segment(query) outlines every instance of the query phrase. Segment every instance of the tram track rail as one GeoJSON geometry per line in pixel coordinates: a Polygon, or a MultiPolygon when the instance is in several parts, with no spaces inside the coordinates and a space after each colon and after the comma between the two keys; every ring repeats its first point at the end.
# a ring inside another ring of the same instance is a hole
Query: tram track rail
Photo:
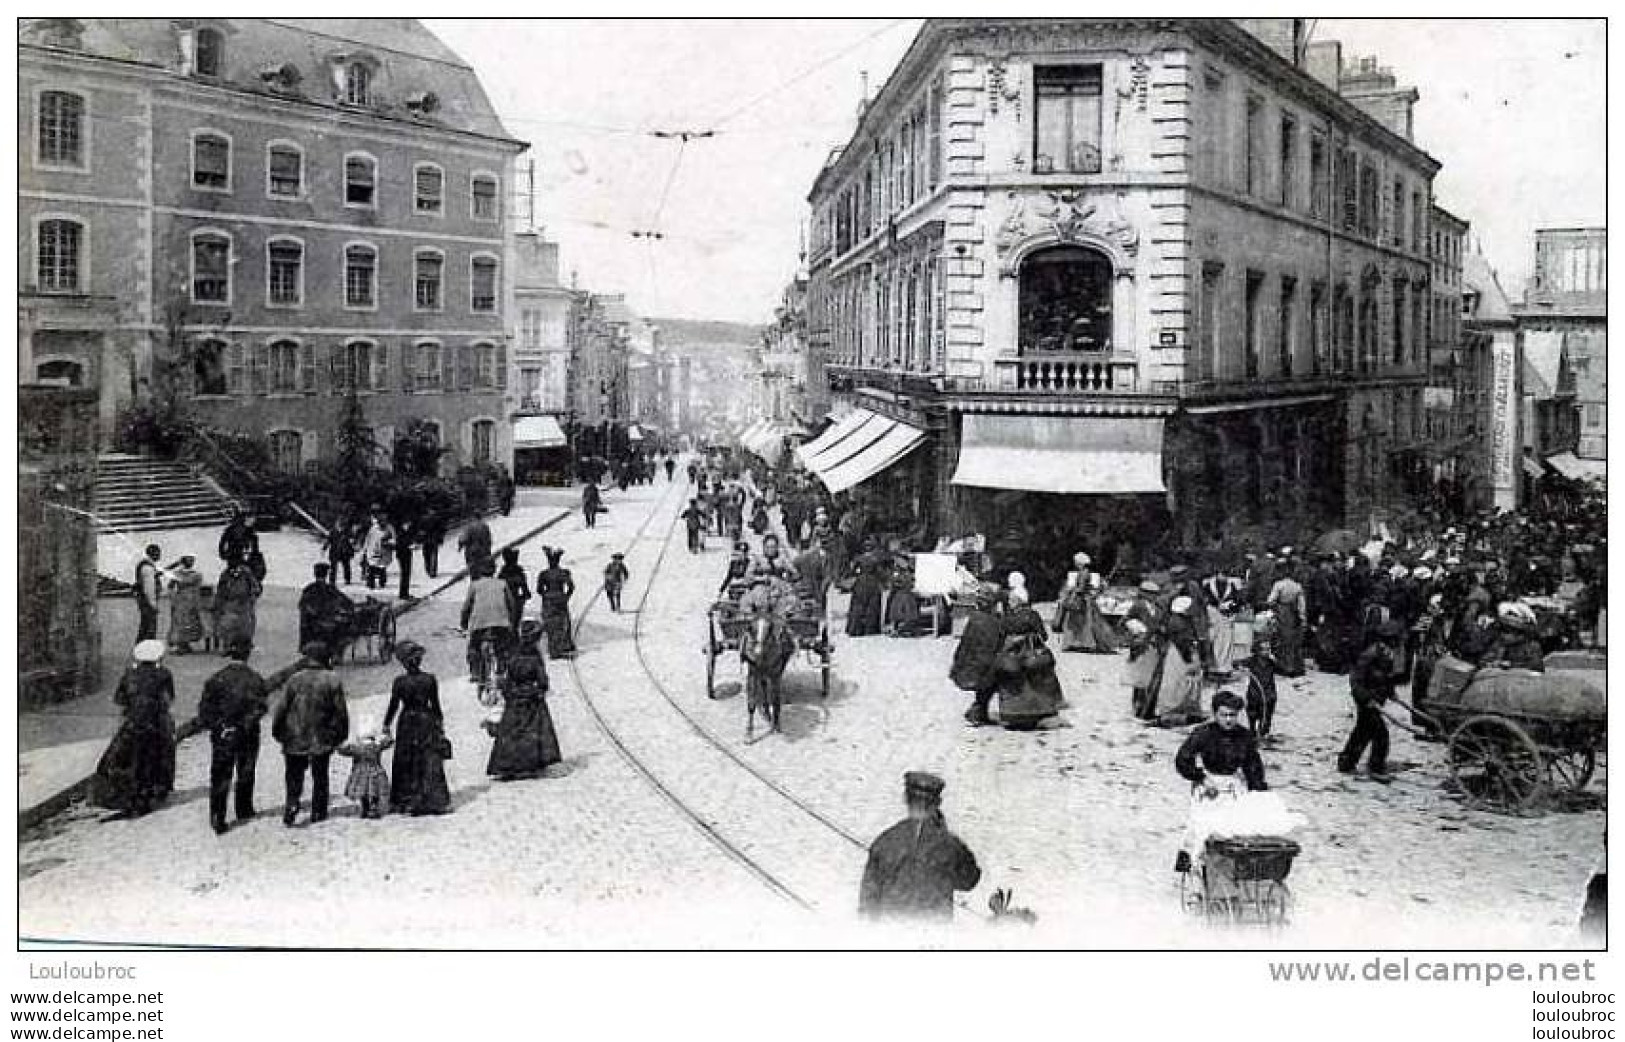
{"type": "MultiPolygon", "coordinates": [[[[821,903],[806,892],[808,888],[786,878],[785,872],[751,849],[756,844],[738,834],[750,827],[745,820],[725,821],[696,804],[742,799],[736,794],[729,796],[717,785],[699,793],[679,791],[681,786],[664,778],[613,720],[603,704],[604,693],[585,673],[578,654],[567,660],[578,698],[606,740],[628,766],[707,841],[778,898],[806,913],[821,910],[821,903]]],[[[684,723],[703,754],[721,758],[735,770],[735,777],[748,779],[758,793],[765,791],[797,813],[791,822],[777,816],[772,820],[794,830],[796,819],[817,829],[819,834],[838,839],[844,848],[867,851],[867,843],[751,764],[686,710],[652,667],[643,648],[643,615],[670,548],[680,514],[669,517],[657,551],[645,572],[643,587],[634,609],[630,637],[640,674],[639,685],[652,692],[684,723]]],[[[638,527],[624,551],[628,557],[649,539],[650,526],[669,511],[669,491],[638,527]]],[[[587,602],[574,624],[578,636],[604,598],[601,585],[587,602]]],[[[760,811],[759,805],[749,802],[743,809],[760,811]]]]}

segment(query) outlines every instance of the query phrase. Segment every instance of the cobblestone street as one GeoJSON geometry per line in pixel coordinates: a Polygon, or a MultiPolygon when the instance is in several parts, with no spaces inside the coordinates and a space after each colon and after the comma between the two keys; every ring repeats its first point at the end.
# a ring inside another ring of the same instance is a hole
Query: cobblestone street
{"type": "MultiPolygon", "coordinates": [[[[562,546],[576,578],[581,657],[551,664],[551,705],[567,760],[546,779],[502,784],[485,778],[486,738],[455,627],[465,585],[456,586],[402,617],[401,632],[429,647],[425,668],[438,675],[455,758],[446,765],[455,803],[451,816],[364,821],[341,795],[330,822],[286,830],[280,823],[281,755],[267,734],[259,759],[258,819],[217,838],[207,829],[207,740],[182,744],[176,793],[162,810],[136,821],[112,820],[80,804],[22,837],[19,931],[27,937],[121,942],[351,946],[593,946],[889,942],[890,934],[852,934],[863,843],[901,816],[901,772],[928,769],[946,778],[945,814],[982,861],[983,878],[953,932],[929,937],[929,943],[1016,946],[1547,947],[1571,944],[1580,895],[1601,847],[1603,816],[1594,810],[1515,819],[1467,811],[1445,793],[1443,751],[1395,733],[1399,778],[1390,788],[1339,777],[1330,762],[1351,721],[1345,679],[1315,674],[1282,688],[1278,745],[1265,753],[1272,786],[1309,819],[1293,874],[1294,922],[1278,932],[1200,928],[1181,911],[1171,863],[1185,819],[1186,788],[1171,767],[1181,732],[1147,729],[1129,717],[1120,656],[1060,655],[1066,727],[1031,734],[964,726],[966,697],[945,680],[954,640],[843,637],[844,596],[833,598],[834,678],[828,700],[820,698],[816,665],[799,656],[787,670],[784,731],[747,744],[736,656],[720,658],[718,699],[705,698],[705,612],[725,565],[721,539],[697,556],[685,552],[676,518],[688,489],[662,481],[608,496],[609,513],[590,531],[576,512],[523,549],[527,569],[541,564],[540,543],[562,546]],[[1039,913],[1036,928],[989,931],[981,914],[994,887],[1014,888],[1016,902],[1039,913]],[[633,575],[618,617],[595,594],[610,551],[624,550],[633,575]],[[817,911],[812,916],[774,892],[702,829],[761,864],[817,911]]],[[[395,666],[345,665],[353,728],[381,718],[395,666]]],[[[563,497],[526,503],[495,527],[499,544],[559,511],[563,497]]],[[[341,793],[349,765],[335,756],[332,785],[341,793]]]]}

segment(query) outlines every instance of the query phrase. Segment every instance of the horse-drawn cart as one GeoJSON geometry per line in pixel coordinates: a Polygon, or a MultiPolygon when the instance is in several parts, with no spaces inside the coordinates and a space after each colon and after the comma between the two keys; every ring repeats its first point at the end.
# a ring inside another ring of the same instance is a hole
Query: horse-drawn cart
{"type": "Polygon", "coordinates": [[[1426,703],[1415,708],[1418,715],[1448,741],[1448,754],[1454,782],[1471,806],[1507,813],[1524,813],[1546,795],[1583,790],[1591,778],[1606,735],[1606,699],[1604,691],[1583,677],[1569,673],[1474,667],[1448,655],[1437,664],[1426,703]]]}
{"type": "Polygon", "coordinates": [[[721,600],[708,610],[707,669],[707,697],[716,698],[717,659],[729,650],[739,652],[750,714],[746,732],[752,731],[755,711],[762,710],[773,729],[777,730],[780,705],[780,684],[785,667],[798,651],[804,653],[821,671],[821,696],[829,695],[833,645],[823,609],[815,602],[804,600],[781,621],[776,642],[771,639],[772,628],[769,615],[754,616],[736,600],[721,600]]]}

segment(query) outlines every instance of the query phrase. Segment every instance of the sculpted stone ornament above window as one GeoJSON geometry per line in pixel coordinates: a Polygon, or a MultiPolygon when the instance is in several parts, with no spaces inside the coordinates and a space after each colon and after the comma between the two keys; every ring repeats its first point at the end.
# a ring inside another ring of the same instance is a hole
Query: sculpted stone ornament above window
{"type": "Polygon", "coordinates": [[[1131,276],[1139,242],[1139,233],[1122,215],[1118,200],[1088,198],[1079,190],[1046,191],[1048,205],[1040,205],[1035,214],[1019,192],[1008,192],[1009,210],[995,237],[995,247],[1001,260],[1001,276],[1014,278],[1022,256],[1044,245],[1064,244],[1105,246],[1115,257],[1117,277],[1131,276]]]}

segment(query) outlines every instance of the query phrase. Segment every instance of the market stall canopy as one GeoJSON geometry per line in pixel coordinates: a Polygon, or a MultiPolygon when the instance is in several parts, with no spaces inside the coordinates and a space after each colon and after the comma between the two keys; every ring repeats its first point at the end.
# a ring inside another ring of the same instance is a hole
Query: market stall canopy
{"type": "Polygon", "coordinates": [[[1573,452],[1564,452],[1548,457],[1546,462],[1563,476],[1573,481],[1583,481],[1606,482],[1606,461],[1579,458],[1573,452]]]}
{"type": "Polygon", "coordinates": [[[638,424],[630,424],[627,429],[627,437],[629,441],[641,441],[645,438],[642,431],[638,424]]]}
{"type": "Polygon", "coordinates": [[[870,428],[879,428],[879,434],[848,457],[816,472],[831,494],[843,492],[875,476],[890,467],[916,448],[924,441],[924,431],[907,424],[877,416],[881,423],[870,428]]]}
{"type": "Polygon", "coordinates": [[[1129,494],[1166,492],[1162,477],[1162,419],[1138,417],[1046,417],[967,414],[964,418],[962,445],[952,484],[977,487],[1071,494],[1129,494]]]}
{"type": "Polygon", "coordinates": [[[514,422],[513,445],[515,449],[531,449],[564,447],[569,443],[556,418],[550,415],[520,417],[514,422]]]}

